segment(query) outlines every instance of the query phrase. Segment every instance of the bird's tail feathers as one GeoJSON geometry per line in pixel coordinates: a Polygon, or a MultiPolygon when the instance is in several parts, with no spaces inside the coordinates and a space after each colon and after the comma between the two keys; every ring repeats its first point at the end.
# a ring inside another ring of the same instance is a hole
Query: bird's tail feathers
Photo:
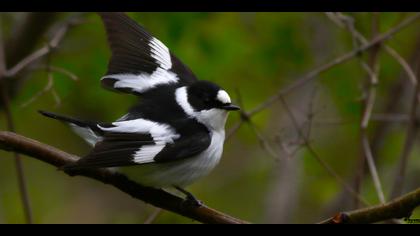
{"type": "Polygon", "coordinates": [[[51,118],[64,122],[70,125],[73,130],[80,136],[85,139],[86,142],[93,146],[97,142],[101,140],[101,137],[102,131],[98,128],[97,123],[93,122],[85,121],[65,116],[50,112],[40,110],[39,113],[40,113],[45,116],[51,118]]]}
{"type": "Polygon", "coordinates": [[[39,110],[39,113],[47,117],[51,118],[68,123],[83,127],[87,127],[91,125],[90,122],[88,122],[73,118],[65,116],[50,112],[39,110]]]}

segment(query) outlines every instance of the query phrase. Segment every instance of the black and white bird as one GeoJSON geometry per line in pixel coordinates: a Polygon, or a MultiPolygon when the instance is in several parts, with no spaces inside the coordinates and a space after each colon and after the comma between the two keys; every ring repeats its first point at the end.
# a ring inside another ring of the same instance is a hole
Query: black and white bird
{"type": "Polygon", "coordinates": [[[157,188],[174,187],[186,194],[188,200],[196,200],[193,196],[182,189],[209,173],[218,163],[222,155],[225,133],[224,127],[229,111],[240,109],[233,104],[227,92],[213,82],[198,80],[189,68],[185,65],[160,41],[123,13],[99,13],[104,23],[112,53],[106,74],[101,80],[102,86],[112,90],[136,95],[141,97],[139,104],[131,108],[128,113],[113,123],[84,121],[48,112],[40,111],[43,115],[66,122],[93,147],[90,153],[73,164],[66,165],[62,169],[69,171],[90,168],[115,168],[133,180],[146,186],[157,188]]]}

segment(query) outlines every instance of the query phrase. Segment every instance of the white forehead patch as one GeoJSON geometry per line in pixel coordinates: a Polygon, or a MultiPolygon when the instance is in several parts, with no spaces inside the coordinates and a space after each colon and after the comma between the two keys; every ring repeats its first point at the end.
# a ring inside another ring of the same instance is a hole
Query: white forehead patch
{"type": "Polygon", "coordinates": [[[231,100],[229,96],[226,91],[222,90],[219,90],[216,98],[218,100],[222,103],[225,104],[230,104],[231,102],[231,100]]]}

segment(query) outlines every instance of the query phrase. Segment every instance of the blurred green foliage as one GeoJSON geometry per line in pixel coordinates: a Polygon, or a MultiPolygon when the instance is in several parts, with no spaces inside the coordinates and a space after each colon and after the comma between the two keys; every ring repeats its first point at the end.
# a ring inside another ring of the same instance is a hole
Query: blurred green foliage
{"type": "MultiPolygon", "coordinates": [[[[237,100],[239,91],[245,110],[254,108],[279,89],[289,84],[307,72],[353,49],[351,35],[333,23],[322,13],[130,13],[129,15],[144,26],[170,48],[201,79],[213,81],[221,85],[237,100]]],[[[296,132],[281,104],[277,103],[252,118],[253,123],[279,154],[275,158],[262,148],[252,128],[246,124],[226,143],[223,159],[217,168],[207,177],[191,186],[190,190],[208,205],[224,212],[252,222],[263,223],[308,223],[320,221],[336,211],[349,209],[352,196],[346,193],[343,202],[334,207],[336,201],[345,190],[302,146],[293,156],[285,155],[275,137],[280,137],[287,142],[294,139],[296,132]]],[[[93,120],[111,121],[121,116],[138,99],[133,96],[112,93],[101,88],[98,80],[105,72],[110,54],[102,24],[97,14],[87,14],[85,22],[69,30],[58,50],[50,56],[51,65],[71,71],[80,78],[76,82],[59,73],[54,73],[54,87],[62,102],[57,106],[50,91],[41,96],[28,106],[21,106],[46,85],[47,77],[44,68],[29,73],[17,96],[12,100],[12,111],[18,132],[74,154],[85,155],[90,147],[63,124],[38,115],[37,110],[41,109],[93,120]]],[[[311,141],[315,150],[343,178],[350,181],[357,171],[357,164],[360,157],[360,143],[359,122],[361,114],[362,88],[367,75],[358,62],[367,58],[365,54],[361,57],[335,67],[319,76],[315,82],[293,91],[285,98],[298,116],[305,117],[305,107],[313,100],[314,117],[311,124],[311,141]],[[342,121],[337,124],[325,124],[334,119],[342,121]],[[317,94],[313,97],[309,96],[315,88],[317,94]]],[[[36,223],[143,223],[154,210],[152,206],[140,202],[108,186],[80,177],[70,178],[44,163],[24,157],[25,173],[36,223]]],[[[24,218],[17,186],[14,162],[10,153],[0,152],[0,223],[22,223],[24,218]]],[[[405,135],[405,125],[390,123],[391,131],[384,139],[378,154],[379,173],[386,195],[390,192],[395,171],[405,135]]],[[[380,80],[374,112],[382,113],[390,88],[402,73],[401,68],[390,55],[380,52],[380,80]]],[[[420,34],[418,22],[393,37],[388,44],[408,60],[416,53],[420,34]]],[[[412,153],[407,174],[406,191],[419,186],[420,168],[418,144],[412,153]]],[[[371,39],[372,13],[353,13],[356,28],[371,39]]],[[[410,14],[404,13],[380,13],[380,31],[385,32],[410,14]]],[[[193,223],[189,219],[164,211],[154,223],[193,223]]],[[[362,184],[362,194],[373,204],[378,202],[369,173],[362,184]]],[[[231,114],[227,128],[240,120],[239,114],[231,114]]],[[[407,114],[409,110],[407,98],[399,111],[407,114]]],[[[6,129],[4,113],[0,113],[0,129],[6,129]]],[[[11,28],[11,20],[5,20],[6,28],[11,28]]],[[[70,14],[61,13],[60,20],[70,14]]],[[[9,12],[4,18],[12,18],[9,12]]],[[[414,216],[420,217],[418,210],[414,216]]]]}

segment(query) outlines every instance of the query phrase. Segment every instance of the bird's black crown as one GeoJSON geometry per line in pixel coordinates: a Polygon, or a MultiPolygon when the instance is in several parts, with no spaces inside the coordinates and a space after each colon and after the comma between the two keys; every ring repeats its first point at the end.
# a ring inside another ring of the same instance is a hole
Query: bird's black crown
{"type": "Polygon", "coordinates": [[[214,108],[221,108],[228,104],[224,103],[217,99],[218,92],[224,90],[217,85],[211,82],[202,80],[196,82],[189,86],[187,90],[188,92],[188,101],[191,105],[196,111],[207,110],[214,108]]]}

